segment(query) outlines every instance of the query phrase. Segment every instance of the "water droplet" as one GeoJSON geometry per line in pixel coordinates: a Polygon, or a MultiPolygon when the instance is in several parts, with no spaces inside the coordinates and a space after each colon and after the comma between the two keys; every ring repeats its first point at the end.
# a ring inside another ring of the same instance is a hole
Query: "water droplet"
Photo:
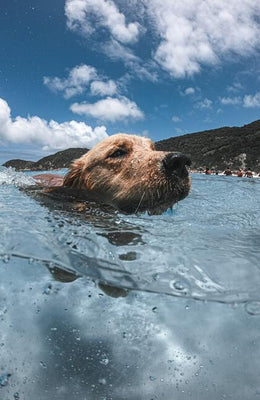
{"type": "Polygon", "coordinates": [[[152,275],[153,280],[156,281],[159,279],[159,275],[160,274],[156,273],[152,275]]]}
{"type": "Polygon", "coordinates": [[[6,386],[8,383],[8,381],[11,375],[10,373],[2,373],[4,374],[0,375],[0,387],[6,386]]]}
{"type": "Polygon", "coordinates": [[[2,260],[4,263],[8,263],[10,260],[10,256],[6,254],[6,256],[5,254],[2,258],[2,260]]]}
{"type": "Polygon", "coordinates": [[[107,358],[103,358],[102,360],[101,358],[100,364],[105,365],[105,366],[108,365],[109,361],[109,359],[107,358]]]}
{"type": "Polygon", "coordinates": [[[52,287],[52,284],[51,283],[47,285],[43,290],[43,294],[49,295],[51,291],[52,287]]]}
{"type": "Polygon", "coordinates": [[[173,290],[177,290],[179,292],[183,292],[181,293],[187,294],[189,291],[189,285],[186,281],[182,280],[174,280],[170,282],[170,286],[173,290]]]}
{"type": "Polygon", "coordinates": [[[260,301],[250,301],[252,302],[247,302],[245,306],[245,309],[248,314],[253,315],[260,315],[260,301]]]}

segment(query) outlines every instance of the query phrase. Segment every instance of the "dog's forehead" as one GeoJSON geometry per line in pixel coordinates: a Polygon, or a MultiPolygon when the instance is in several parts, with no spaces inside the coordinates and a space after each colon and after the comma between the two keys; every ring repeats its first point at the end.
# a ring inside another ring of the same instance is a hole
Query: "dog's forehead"
{"type": "Polygon", "coordinates": [[[135,146],[140,146],[150,148],[153,146],[153,142],[151,140],[144,137],[128,134],[121,133],[110,136],[99,143],[99,146],[103,148],[106,146],[111,147],[123,147],[132,148],[135,146]]]}

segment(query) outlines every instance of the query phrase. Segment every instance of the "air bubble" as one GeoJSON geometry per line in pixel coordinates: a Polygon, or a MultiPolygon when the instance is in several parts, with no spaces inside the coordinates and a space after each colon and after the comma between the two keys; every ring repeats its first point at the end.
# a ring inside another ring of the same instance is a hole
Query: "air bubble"
{"type": "Polygon", "coordinates": [[[2,257],[2,261],[5,263],[8,263],[10,260],[10,256],[7,254],[6,254],[2,257]]]}
{"type": "Polygon", "coordinates": [[[43,291],[43,294],[49,295],[51,291],[52,287],[52,284],[50,283],[47,285],[46,286],[43,291]]]}
{"type": "Polygon", "coordinates": [[[4,374],[0,375],[0,387],[6,386],[8,383],[9,377],[10,379],[11,374],[7,373],[2,373],[4,374]]]}
{"type": "Polygon", "coordinates": [[[245,309],[248,314],[253,315],[260,315],[260,301],[250,301],[252,302],[247,302],[245,306],[245,309]]]}
{"type": "Polygon", "coordinates": [[[109,361],[109,359],[107,358],[103,358],[100,362],[100,364],[105,365],[105,366],[108,365],[109,361]]]}
{"type": "Polygon", "coordinates": [[[189,285],[186,281],[182,280],[173,280],[172,282],[171,280],[169,286],[170,284],[171,289],[176,290],[185,294],[187,294],[189,291],[189,285]]]}

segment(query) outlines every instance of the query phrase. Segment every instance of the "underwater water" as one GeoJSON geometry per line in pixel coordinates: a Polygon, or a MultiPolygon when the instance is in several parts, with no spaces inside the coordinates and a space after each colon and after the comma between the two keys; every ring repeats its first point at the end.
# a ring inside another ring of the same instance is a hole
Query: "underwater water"
{"type": "Polygon", "coordinates": [[[254,179],[192,174],[192,189],[190,195],[162,216],[135,215],[129,216],[98,209],[92,205],[82,213],[72,211],[70,206],[18,189],[29,187],[34,183],[30,173],[24,174],[0,167],[0,375],[0,399],[105,400],[206,399],[260,399],[260,179],[254,179]]]}

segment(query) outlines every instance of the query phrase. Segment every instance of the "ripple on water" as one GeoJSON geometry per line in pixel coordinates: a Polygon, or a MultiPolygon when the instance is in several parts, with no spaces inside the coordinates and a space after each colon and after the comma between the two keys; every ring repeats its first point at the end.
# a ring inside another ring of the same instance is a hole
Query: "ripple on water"
{"type": "MultiPolygon", "coordinates": [[[[33,181],[31,176],[1,168],[0,173],[0,223],[3,228],[0,243],[0,256],[3,264],[10,264],[12,257],[23,257],[33,267],[38,263],[46,266],[57,280],[72,281],[83,275],[99,280],[113,286],[207,300],[226,302],[247,302],[246,311],[252,315],[259,315],[260,287],[259,251],[260,225],[260,205],[254,200],[260,197],[260,180],[252,181],[216,177],[192,176],[192,190],[190,195],[176,206],[174,214],[166,213],[161,216],[126,216],[89,207],[85,214],[76,214],[68,209],[56,207],[54,203],[48,209],[32,198],[19,191],[16,186],[30,185],[33,181]],[[60,270],[67,272],[65,279],[60,270]],[[54,264],[55,268],[47,267],[54,264]]],[[[49,294],[53,289],[48,286],[42,289],[44,294],[49,294]]]]}

